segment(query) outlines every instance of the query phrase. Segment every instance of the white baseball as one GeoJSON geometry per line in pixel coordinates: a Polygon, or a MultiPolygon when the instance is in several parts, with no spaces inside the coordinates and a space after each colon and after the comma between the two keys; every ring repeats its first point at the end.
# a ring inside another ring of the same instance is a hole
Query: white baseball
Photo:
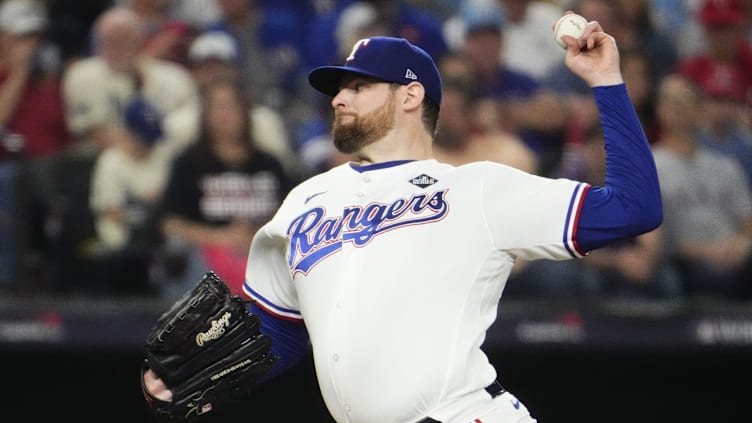
{"type": "Polygon", "coordinates": [[[583,33],[588,21],[583,16],[576,14],[568,14],[561,17],[556,23],[554,27],[554,39],[562,48],[566,49],[566,44],[561,37],[567,35],[574,37],[575,39],[579,39],[583,33]]]}

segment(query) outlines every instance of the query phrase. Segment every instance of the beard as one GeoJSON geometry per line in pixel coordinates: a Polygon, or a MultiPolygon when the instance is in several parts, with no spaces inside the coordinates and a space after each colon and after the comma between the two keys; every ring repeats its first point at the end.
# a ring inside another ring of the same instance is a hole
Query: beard
{"type": "Polygon", "coordinates": [[[392,92],[388,99],[377,109],[362,116],[353,116],[353,123],[345,124],[340,123],[340,116],[335,113],[335,117],[333,125],[332,134],[334,144],[338,151],[347,154],[356,153],[366,146],[376,141],[386,135],[394,126],[394,112],[393,108],[394,96],[392,92]]]}

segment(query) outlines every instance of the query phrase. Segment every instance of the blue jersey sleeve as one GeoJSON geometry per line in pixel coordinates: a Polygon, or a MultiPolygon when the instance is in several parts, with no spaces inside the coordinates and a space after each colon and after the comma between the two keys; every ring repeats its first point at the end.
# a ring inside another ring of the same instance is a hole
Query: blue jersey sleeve
{"type": "Polygon", "coordinates": [[[295,365],[308,352],[309,346],[309,338],[307,330],[303,322],[298,320],[288,320],[278,317],[267,312],[253,302],[249,307],[249,311],[259,317],[261,321],[261,332],[272,339],[271,353],[279,357],[278,361],[266,376],[267,380],[276,377],[295,365]]]}
{"type": "Polygon", "coordinates": [[[598,108],[605,140],[606,158],[606,173],[604,186],[590,188],[584,200],[575,236],[578,245],[584,251],[588,251],[653,230],[662,223],[663,215],[659,183],[653,155],[643,129],[632,104],[624,84],[609,86],[594,87],[593,91],[598,108]]]}

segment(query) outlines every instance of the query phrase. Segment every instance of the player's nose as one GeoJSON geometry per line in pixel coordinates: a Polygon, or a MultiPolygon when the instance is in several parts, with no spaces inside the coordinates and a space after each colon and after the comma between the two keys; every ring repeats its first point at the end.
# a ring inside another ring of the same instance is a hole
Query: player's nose
{"type": "Polygon", "coordinates": [[[341,88],[336,95],[332,98],[331,103],[332,107],[335,109],[346,107],[349,103],[347,92],[348,90],[341,88]]]}

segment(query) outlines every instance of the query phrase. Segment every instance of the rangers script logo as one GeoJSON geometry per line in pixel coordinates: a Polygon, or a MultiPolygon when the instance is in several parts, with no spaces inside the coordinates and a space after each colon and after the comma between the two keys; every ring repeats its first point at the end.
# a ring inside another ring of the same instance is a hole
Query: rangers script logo
{"type": "Polygon", "coordinates": [[[306,274],[315,265],[341,249],[344,242],[350,242],[359,247],[366,246],[375,236],[390,230],[409,226],[436,222],[444,218],[448,212],[448,206],[445,197],[448,190],[443,190],[428,194],[414,195],[408,199],[402,198],[395,200],[392,204],[375,203],[364,206],[354,206],[345,208],[340,216],[326,217],[324,207],[315,207],[305,212],[293,220],[287,231],[290,242],[290,255],[288,264],[294,273],[300,272],[306,274]]]}

